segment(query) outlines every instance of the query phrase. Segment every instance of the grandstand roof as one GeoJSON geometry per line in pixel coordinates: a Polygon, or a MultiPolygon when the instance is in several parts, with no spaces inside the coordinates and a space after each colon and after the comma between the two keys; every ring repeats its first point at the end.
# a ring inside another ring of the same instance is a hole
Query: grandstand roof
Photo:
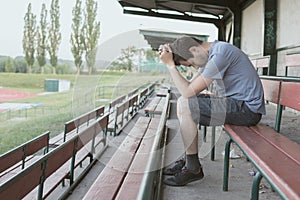
{"type": "Polygon", "coordinates": [[[172,43],[174,40],[180,36],[185,35],[192,36],[204,41],[207,41],[207,39],[209,35],[203,35],[184,33],[169,32],[157,30],[139,30],[140,32],[144,37],[153,50],[157,50],[160,44],[172,43]]]}

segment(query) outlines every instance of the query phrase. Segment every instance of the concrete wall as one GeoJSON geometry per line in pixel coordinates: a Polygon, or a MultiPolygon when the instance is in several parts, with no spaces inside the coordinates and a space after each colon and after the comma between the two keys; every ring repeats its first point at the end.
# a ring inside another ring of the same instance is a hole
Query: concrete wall
{"type": "MultiPolygon", "coordinates": [[[[278,0],[278,11],[277,16],[278,20],[277,23],[277,49],[279,49],[278,53],[278,57],[277,74],[280,75],[284,75],[285,57],[286,53],[296,52],[300,52],[300,47],[296,47],[300,45],[300,14],[299,10],[300,6],[300,0],[278,0]],[[286,50],[279,50],[284,49],[286,50]]],[[[298,76],[300,77],[300,67],[295,68],[289,68],[289,75],[298,76]]]]}
{"type": "Polygon", "coordinates": [[[250,56],[262,55],[263,49],[263,29],[264,23],[263,4],[263,0],[257,0],[251,5],[246,9],[243,11],[242,16],[242,23],[241,44],[241,48],[244,52],[250,56]]]}
{"type": "MultiPolygon", "coordinates": [[[[277,47],[278,51],[277,70],[277,75],[284,75],[285,67],[285,54],[292,52],[300,52],[300,43],[300,14],[299,10],[300,6],[300,0],[278,0],[277,19],[277,47]]],[[[263,55],[264,31],[264,0],[256,0],[253,4],[243,11],[242,16],[241,49],[247,54],[251,57],[258,57],[263,55]]],[[[295,76],[300,76],[300,67],[298,68],[294,68],[289,70],[289,74],[295,76]]]]}

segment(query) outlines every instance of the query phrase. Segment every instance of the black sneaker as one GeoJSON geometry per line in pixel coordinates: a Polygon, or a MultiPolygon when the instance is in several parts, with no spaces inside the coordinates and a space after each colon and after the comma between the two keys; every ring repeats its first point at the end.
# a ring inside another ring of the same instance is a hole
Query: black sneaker
{"type": "Polygon", "coordinates": [[[166,175],[174,175],[180,172],[181,171],[185,164],[185,160],[186,159],[182,158],[176,161],[175,162],[172,166],[165,169],[164,168],[163,174],[166,175]]]}
{"type": "Polygon", "coordinates": [[[183,186],[189,183],[202,179],[204,176],[204,172],[203,174],[202,167],[199,173],[196,173],[196,174],[190,171],[185,167],[183,168],[182,168],[181,172],[178,173],[174,176],[164,180],[164,182],[166,185],[173,186],[183,186]]]}

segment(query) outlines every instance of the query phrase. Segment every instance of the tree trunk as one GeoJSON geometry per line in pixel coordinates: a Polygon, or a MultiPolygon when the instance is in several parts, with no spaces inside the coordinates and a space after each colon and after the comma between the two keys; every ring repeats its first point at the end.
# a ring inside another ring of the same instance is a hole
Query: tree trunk
{"type": "Polygon", "coordinates": [[[52,70],[54,75],[56,75],[56,67],[53,67],[52,65],[52,70]]]}

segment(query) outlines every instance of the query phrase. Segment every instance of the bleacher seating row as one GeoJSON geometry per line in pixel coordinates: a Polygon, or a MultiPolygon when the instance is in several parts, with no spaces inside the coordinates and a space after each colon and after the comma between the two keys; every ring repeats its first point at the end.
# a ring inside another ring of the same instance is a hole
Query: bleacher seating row
{"type": "Polygon", "coordinates": [[[94,183],[84,197],[85,200],[96,199],[99,197],[105,197],[105,199],[143,199],[143,197],[138,198],[138,196],[148,194],[147,199],[155,199],[151,197],[155,194],[158,194],[153,191],[153,188],[159,189],[157,186],[162,178],[157,175],[161,172],[162,158],[161,148],[160,144],[165,132],[165,124],[168,114],[170,94],[166,94],[165,96],[159,98],[164,98],[164,100],[160,102],[158,106],[162,107],[162,113],[156,113],[156,117],[139,117],[137,121],[113,156],[99,175],[94,183]],[[149,180],[149,176],[151,176],[151,181],[146,181],[149,180]],[[158,166],[153,166],[153,162],[158,166]],[[151,184],[157,184],[154,186],[151,184]]]}
{"type": "MultiPolygon", "coordinates": [[[[121,130],[122,118],[126,115],[128,122],[146,102],[148,98],[153,92],[157,83],[153,83],[144,89],[138,94],[139,88],[128,93],[125,98],[118,98],[110,103],[107,110],[102,106],[70,121],[65,123],[65,131],[61,134],[49,140],[49,132],[13,150],[8,154],[1,155],[0,162],[5,161],[11,165],[2,167],[1,173],[6,170],[8,176],[4,177],[0,177],[1,182],[0,191],[0,199],[6,198],[11,199],[19,199],[23,198],[28,199],[43,199],[49,196],[56,188],[60,184],[65,184],[65,180],[69,180],[70,188],[83,174],[81,173],[86,173],[95,161],[95,156],[102,153],[106,147],[106,140],[108,128],[113,123],[115,133],[114,136],[121,130]],[[26,165],[25,169],[19,169],[10,174],[10,170],[15,169],[22,161],[24,166],[24,159],[30,155],[37,158],[31,163],[26,165]],[[53,149],[44,155],[37,157],[34,153],[42,148],[49,149],[49,144],[53,149]],[[79,169],[78,166],[86,165],[86,170],[79,169]],[[119,119],[117,112],[121,112],[123,116],[119,119]],[[75,173],[77,167],[80,172],[75,173]],[[17,193],[13,191],[23,190],[17,193]],[[27,183],[25,187],[21,185],[27,183]],[[43,138],[42,143],[40,138],[43,138]]],[[[63,195],[67,195],[66,191],[63,195]]]]}

